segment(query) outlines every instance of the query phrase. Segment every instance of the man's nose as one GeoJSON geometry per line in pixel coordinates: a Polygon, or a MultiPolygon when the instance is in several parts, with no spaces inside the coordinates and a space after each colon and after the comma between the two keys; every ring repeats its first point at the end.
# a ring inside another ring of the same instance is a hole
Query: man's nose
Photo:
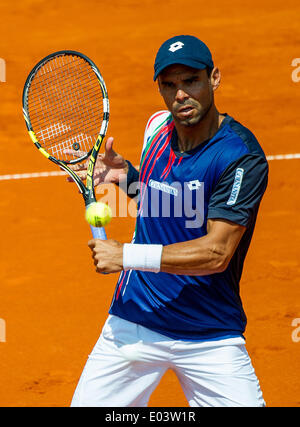
{"type": "Polygon", "coordinates": [[[182,102],[189,98],[189,95],[182,89],[178,89],[176,94],[175,98],[177,102],[182,102]]]}

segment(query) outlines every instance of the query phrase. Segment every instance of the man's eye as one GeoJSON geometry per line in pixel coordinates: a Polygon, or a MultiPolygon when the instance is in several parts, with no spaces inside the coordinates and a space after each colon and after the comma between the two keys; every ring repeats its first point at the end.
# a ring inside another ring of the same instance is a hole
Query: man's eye
{"type": "Polygon", "coordinates": [[[188,84],[191,84],[197,80],[197,79],[193,77],[193,78],[187,79],[184,81],[188,84]]]}
{"type": "Polygon", "coordinates": [[[173,87],[175,85],[171,82],[163,82],[163,86],[169,88],[173,87]]]}

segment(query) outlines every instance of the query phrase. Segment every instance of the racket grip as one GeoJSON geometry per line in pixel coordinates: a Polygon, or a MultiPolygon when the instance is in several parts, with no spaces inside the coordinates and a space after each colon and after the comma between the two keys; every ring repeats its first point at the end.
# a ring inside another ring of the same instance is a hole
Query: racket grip
{"type": "MultiPolygon", "coordinates": [[[[105,231],[104,227],[95,227],[91,225],[90,225],[93,237],[94,238],[100,239],[103,240],[107,240],[106,232],[105,231]]],[[[104,272],[100,274],[109,274],[104,272]]]]}
{"type": "Polygon", "coordinates": [[[90,225],[93,237],[94,238],[100,239],[103,240],[107,240],[106,232],[105,231],[104,227],[95,227],[91,225],[90,225]]]}

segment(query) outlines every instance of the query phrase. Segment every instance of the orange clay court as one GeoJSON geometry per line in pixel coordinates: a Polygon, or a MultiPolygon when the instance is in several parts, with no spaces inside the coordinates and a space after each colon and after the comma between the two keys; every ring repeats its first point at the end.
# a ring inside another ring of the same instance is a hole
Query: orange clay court
{"type": "MultiPolygon", "coordinates": [[[[0,350],[0,406],[69,406],[76,385],[88,355],[97,340],[106,317],[118,275],[101,276],[96,274],[87,243],[90,238],[90,229],[84,218],[84,205],[76,187],[66,182],[65,176],[19,179],[3,179],[4,175],[57,171],[56,167],[40,155],[29,139],[22,114],[21,99],[24,82],[31,68],[42,58],[52,52],[64,49],[76,50],[86,54],[99,66],[107,84],[111,105],[111,117],[107,136],[115,136],[115,149],[138,165],[145,124],[150,115],[164,106],[152,78],[154,57],[158,48],[165,39],[177,34],[194,34],[207,43],[222,74],[222,83],[216,94],[216,103],[219,110],[230,114],[254,132],[268,156],[299,153],[300,120],[299,111],[300,83],[292,79],[292,60],[300,57],[299,2],[295,0],[254,0],[250,2],[239,0],[209,2],[192,0],[187,3],[177,0],[138,0],[84,1],[24,0],[19,3],[0,1],[0,56],[6,63],[6,82],[0,82],[0,201],[1,211],[0,304],[1,333],[0,350]]],[[[299,155],[291,158],[270,160],[269,186],[262,203],[256,228],[247,258],[241,283],[241,292],[248,319],[246,334],[247,346],[268,406],[300,406],[299,358],[300,354],[300,334],[296,328],[300,319],[300,227],[299,222],[300,200],[298,179],[300,164],[299,155]]],[[[188,406],[174,373],[169,371],[151,397],[150,406],[188,406]]],[[[125,242],[130,241],[134,227],[134,217],[114,217],[106,229],[109,237],[125,242]]]]}

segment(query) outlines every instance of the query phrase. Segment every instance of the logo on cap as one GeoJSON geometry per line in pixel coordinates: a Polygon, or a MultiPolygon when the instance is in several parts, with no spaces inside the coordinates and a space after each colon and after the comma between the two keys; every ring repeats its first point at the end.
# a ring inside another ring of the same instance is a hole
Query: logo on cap
{"type": "Polygon", "coordinates": [[[182,48],[184,45],[185,44],[180,41],[178,41],[176,42],[171,44],[169,50],[169,51],[174,52],[180,49],[182,49],[182,48]]]}

